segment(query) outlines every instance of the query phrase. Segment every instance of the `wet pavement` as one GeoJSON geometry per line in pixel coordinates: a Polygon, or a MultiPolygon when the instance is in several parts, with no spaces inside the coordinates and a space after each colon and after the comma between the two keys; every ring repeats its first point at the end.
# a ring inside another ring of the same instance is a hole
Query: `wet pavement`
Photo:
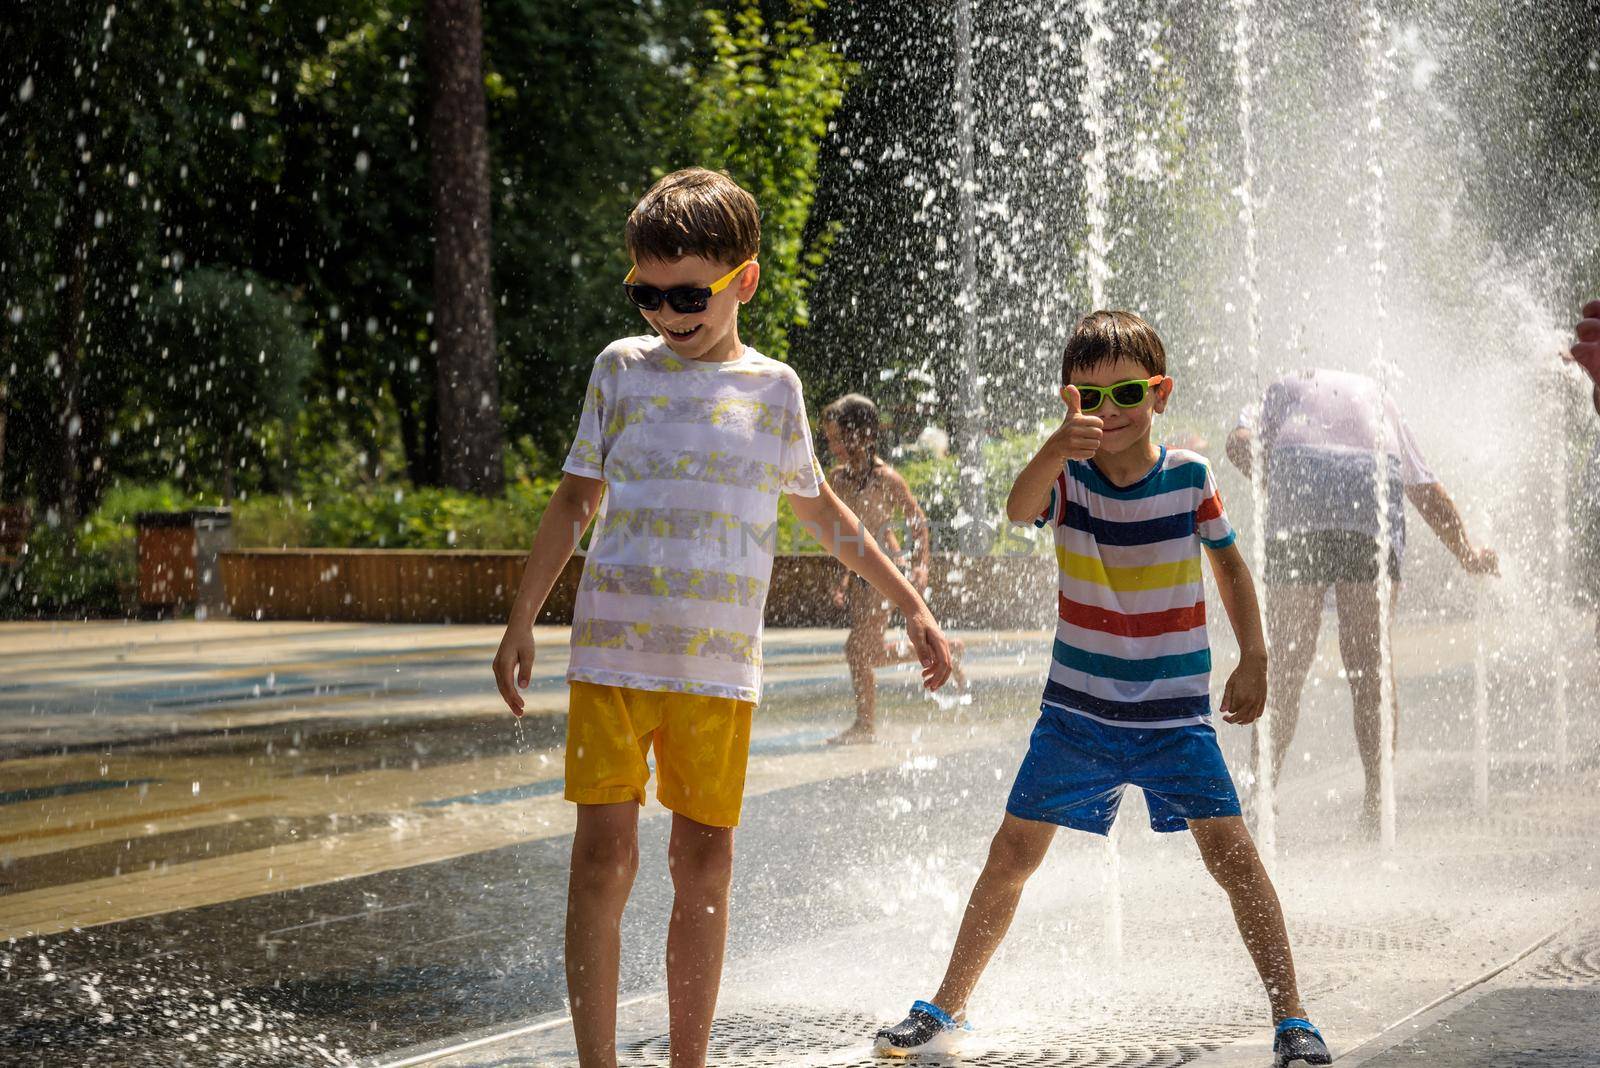
{"type": "MultiPolygon", "coordinates": [[[[564,632],[543,629],[532,714],[520,727],[498,709],[487,671],[499,628],[217,623],[0,626],[0,1065],[401,1063],[572,1064],[559,956],[572,811],[560,798],[564,632]],[[449,1053],[467,1040],[511,1032],[518,1037],[449,1053]]],[[[759,715],[736,869],[728,972],[714,1049],[717,1064],[858,1064],[870,1031],[932,988],[1026,741],[1048,644],[1040,635],[972,634],[973,702],[938,704],[917,695],[908,671],[884,670],[885,743],[839,751],[822,742],[849,719],[841,631],[769,632],[769,696],[759,715]]],[[[1311,1007],[1340,1048],[1353,1049],[1555,933],[1551,954],[1572,940],[1572,917],[1595,909],[1597,742],[1592,671],[1571,680],[1570,765],[1554,768],[1550,681],[1528,668],[1549,650],[1508,645],[1489,664],[1492,807],[1472,810],[1473,641],[1466,628],[1414,620],[1397,632],[1402,709],[1400,851],[1387,857],[1354,830],[1360,778],[1330,635],[1281,793],[1277,876],[1311,1007]]],[[[1061,834],[972,1010],[983,1022],[971,1062],[1007,1065],[1257,1063],[1264,1002],[1224,908],[1186,836],[1151,835],[1132,796],[1120,822],[1121,927],[1109,924],[1106,847],[1089,836],[1061,834]]],[[[641,825],[643,861],[624,926],[624,1039],[629,1064],[664,1063],[661,963],[668,898],[663,810],[651,804],[641,825]]],[[[1465,1006],[1515,1024],[1556,997],[1465,1006]]],[[[1243,780],[1248,732],[1222,726],[1226,753],[1243,780]]]]}

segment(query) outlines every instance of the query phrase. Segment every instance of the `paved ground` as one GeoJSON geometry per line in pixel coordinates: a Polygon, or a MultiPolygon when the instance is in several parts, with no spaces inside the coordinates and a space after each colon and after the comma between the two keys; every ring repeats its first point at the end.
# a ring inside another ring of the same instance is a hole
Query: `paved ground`
{"type": "MultiPolygon", "coordinates": [[[[498,628],[164,623],[0,626],[0,1065],[390,1063],[481,1032],[543,1026],[513,1041],[456,1055],[456,1063],[571,1064],[562,1008],[560,927],[572,811],[560,798],[564,635],[544,631],[534,714],[519,728],[498,708],[486,671],[498,628]]],[[[1027,735],[1047,645],[1035,635],[972,635],[976,700],[946,707],[917,697],[906,673],[885,672],[887,743],[838,752],[821,741],[848,719],[838,631],[769,634],[769,698],[760,715],[736,875],[734,927],[717,1050],[718,1064],[855,1064],[865,1035],[933,983],[1027,735]]],[[[1592,672],[1572,678],[1569,769],[1557,775],[1547,646],[1511,640],[1484,660],[1490,717],[1492,809],[1471,810],[1475,643],[1470,629],[1411,620],[1397,637],[1407,744],[1401,755],[1401,851],[1387,858],[1352,831],[1359,779],[1331,643],[1320,666],[1283,794],[1278,874],[1311,1002],[1344,1049],[1356,1046],[1594,908],[1596,744],[1592,672]]],[[[1247,1053],[1261,1021],[1261,995],[1187,836],[1152,836],[1131,799],[1120,843],[1120,894],[1109,895],[1105,847],[1088,837],[1063,835],[974,1008],[985,1023],[972,1059],[991,1064],[1177,1064],[1247,1053]],[[1107,900],[1122,903],[1115,932],[1107,900]]],[[[626,920],[624,984],[630,1064],[661,1060],[660,962],[668,892],[661,809],[646,808],[644,864],[626,920]]],[[[1484,1005],[1513,1022],[1555,999],[1484,1005]]],[[[1225,729],[1225,748],[1242,778],[1247,734],[1225,729]]]]}

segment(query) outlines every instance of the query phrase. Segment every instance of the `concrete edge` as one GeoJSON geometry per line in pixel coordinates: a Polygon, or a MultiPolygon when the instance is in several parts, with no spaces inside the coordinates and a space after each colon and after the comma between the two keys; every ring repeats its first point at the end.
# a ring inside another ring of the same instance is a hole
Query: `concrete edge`
{"type": "MultiPolygon", "coordinates": [[[[477,1049],[556,1028],[570,1023],[570,1012],[558,1011],[528,1020],[508,1028],[503,1025],[493,1025],[456,1035],[418,1044],[398,1050],[361,1059],[355,1062],[358,1068],[411,1068],[477,1049]]],[[[652,994],[619,1001],[618,1009],[648,999],[652,994]]]]}
{"type": "Polygon", "coordinates": [[[1470,982],[1418,1009],[1336,1058],[1341,1063],[1356,1068],[1367,1063],[1441,1020],[1470,1005],[1496,988],[1495,980],[1548,944],[1569,928],[1570,923],[1565,922],[1506,961],[1490,969],[1470,982]]]}
{"type": "MultiPolygon", "coordinates": [[[[1344,1036],[1336,1028],[1326,1028],[1330,1048],[1337,1063],[1357,1066],[1405,1040],[1418,1030],[1460,1007],[1459,999],[1470,994],[1472,1000],[1483,993],[1478,988],[1519,963],[1554,939],[1570,925],[1565,918],[1560,924],[1508,958],[1391,1023],[1385,1024],[1349,1042],[1340,1041],[1344,1036]]],[[[1256,1068],[1271,1061],[1273,1033],[1263,1029],[1190,1062],[1188,1068],[1256,1068]]]]}

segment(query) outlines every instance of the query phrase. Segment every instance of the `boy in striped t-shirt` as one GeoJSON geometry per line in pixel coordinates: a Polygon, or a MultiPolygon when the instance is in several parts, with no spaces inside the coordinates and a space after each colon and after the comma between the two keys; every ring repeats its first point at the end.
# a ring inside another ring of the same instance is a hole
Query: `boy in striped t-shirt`
{"type": "Polygon", "coordinates": [[[1143,788],[1154,831],[1191,831],[1208,869],[1227,893],[1241,934],[1267,990],[1275,1027],[1274,1065],[1332,1063],[1321,1035],[1304,1016],[1281,908],[1243,820],[1235,790],[1210,722],[1209,667],[1201,557],[1204,548],[1241,650],[1241,661],[1226,684],[1219,707],[1227,723],[1248,724],[1266,707],[1267,657],[1254,587],[1204,457],[1151,442],[1153,415],[1164,411],[1173,391],[1161,341],[1149,324],[1129,311],[1097,311],[1079,321],[1065,351],[1061,394],[1068,416],[1019,475],[1006,502],[1009,518],[1052,527],[1059,569],[1057,633],[1040,715],[986,863],[971,896],[943,982],[931,1001],[918,1001],[902,1024],[879,1031],[874,1048],[886,1056],[949,1049],[961,1035],[967,999],[1011,922],[1024,884],[1042,860],[1058,825],[1108,835],[1126,786],[1143,788]]]}

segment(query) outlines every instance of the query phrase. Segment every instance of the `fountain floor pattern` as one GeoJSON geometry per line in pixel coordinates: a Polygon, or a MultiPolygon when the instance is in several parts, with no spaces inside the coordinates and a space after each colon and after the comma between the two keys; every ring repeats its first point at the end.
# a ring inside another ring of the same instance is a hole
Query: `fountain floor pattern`
{"type": "MultiPolygon", "coordinates": [[[[388,1063],[522,1025],[548,1027],[441,1063],[569,1064],[559,949],[571,808],[559,800],[561,714],[530,715],[518,738],[483,685],[494,629],[162,624],[120,629],[114,642],[95,626],[0,634],[0,648],[26,688],[3,693],[5,820],[0,837],[0,1065],[388,1063]],[[283,676],[292,663],[320,693],[238,711],[240,678],[283,676]],[[132,660],[178,681],[182,705],[137,686],[112,692],[104,677],[132,660]],[[368,671],[413,696],[347,700],[368,671]]],[[[934,984],[1026,739],[1044,660],[1038,635],[971,635],[977,701],[948,709],[915,697],[908,673],[883,673],[886,744],[835,751],[821,741],[849,719],[838,632],[774,632],[769,643],[774,695],[762,709],[736,871],[734,922],[715,1064],[859,1064],[869,1033],[934,984]]],[[[1465,627],[1412,621],[1397,634],[1403,708],[1401,852],[1388,861],[1352,833],[1360,781],[1329,631],[1281,794],[1278,876],[1311,1009],[1345,1049],[1513,954],[1594,898],[1597,719],[1574,708],[1574,769],[1558,783],[1527,714],[1497,720],[1491,813],[1471,814],[1471,647],[1465,627]]],[[[1016,929],[972,1007],[982,1025],[969,1064],[1161,1065],[1222,1063],[1262,1028],[1263,1000],[1222,902],[1184,835],[1152,836],[1131,797],[1124,836],[1125,966],[1106,960],[1100,842],[1065,833],[1028,892],[1016,929]]],[[[624,1038],[630,1065],[658,1064],[664,1045],[659,960],[668,893],[659,807],[640,826],[645,859],[625,923],[624,1038]]],[[[1500,707],[1538,707],[1537,685],[1509,654],[1490,688],[1500,707]]],[[[1219,728],[1234,768],[1247,767],[1248,731],[1219,728]]],[[[540,672],[559,685],[559,641],[548,641],[540,672]]]]}

